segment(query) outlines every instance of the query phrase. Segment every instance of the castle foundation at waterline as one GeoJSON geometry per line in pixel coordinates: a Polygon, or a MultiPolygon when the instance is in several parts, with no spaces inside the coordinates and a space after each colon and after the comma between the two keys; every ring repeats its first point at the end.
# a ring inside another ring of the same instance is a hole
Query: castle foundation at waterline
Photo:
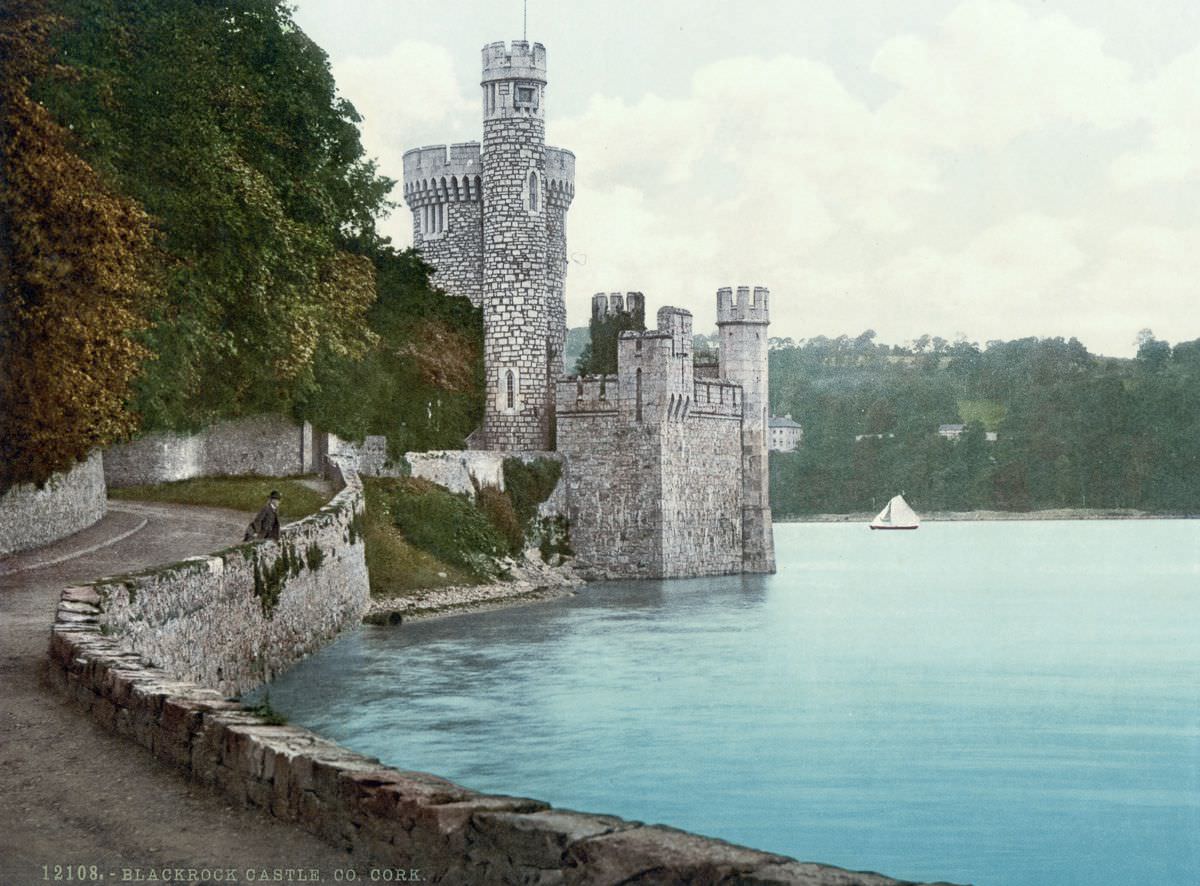
{"type": "MultiPolygon", "coordinates": [[[[693,364],[692,313],[671,306],[659,309],[654,331],[621,333],[615,376],[564,376],[566,241],[566,216],[574,195],[575,156],[569,151],[545,146],[546,50],[540,43],[489,43],[482,52],[483,141],[412,149],[404,156],[404,195],[413,215],[414,244],[435,269],[434,282],[451,294],[464,296],[483,309],[486,395],[483,425],[471,438],[472,446],[496,452],[556,451],[564,464],[565,508],[577,564],[595,577],[650,578],[775,571],[771,516],[767,488],[767,425],[769,292],[765,287],[721,288],[716,296],[721,356],[715,377],[697,378],[693,364]]],[[[605,313],[645,308],[642,293],[614,294],[593,299],[605,313]]]]}

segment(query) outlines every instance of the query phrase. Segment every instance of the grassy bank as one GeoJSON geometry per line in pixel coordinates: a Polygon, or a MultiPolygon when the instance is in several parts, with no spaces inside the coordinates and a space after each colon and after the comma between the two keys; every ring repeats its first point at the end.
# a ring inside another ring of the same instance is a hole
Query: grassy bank
{"type": "MultiPolygon", "coordinates": [[[[371,581],[372,597],[406,596],[417,590],[479,583],[484,580],[466,570],[452,565],[410,543],[405,534],[395,523],[393,511],[397,498],[414,488],[414,481],[408,478],[363,478],[366,497],[366,511],[364,523],[364,536],[366,543],[366,560],[371,581]]],[[[448,527],[436,525],[430,527],[431,531],[448,531],[448,527]]]]}
{"type": "Polygon", "coordinates": [[[299,477],[277,478],[257,476],[198,478],[163,484],[127,487],[108,490],[108,496],[113,499],[162,502],[233,509],[247,512],[247,523],[265,503],[272,489],[279,491],[282,497],[279,508],[280,521],[284,523],[293,522],[314,513],[328,501],[331,496],[302,484],[299,477]]]}
{"type": "MultiPolygon", "coordinates": [[[[428,481],[414,478],[363,478],[365,497],[363,532],[372,596],[381,599],[411,596],[425,590],[486,584],[504,576],[500,559],[520,553],[523,541],[522,522],[507,494],[484,487],[477,505],[428,481]]],[[[228,508],[247,512],[247,520],[261,508],[272,488],[281,491],[280,515],[283,522],[292,522],[317,511],[330,497],[304,485],[298,478],[243,477],[196,479],[164,484],[109,490],[112,498],[228,508]]],[[[548,494],[535,479],[514,484],[522,511],[536,512],[537,503],[548,494]]]]}

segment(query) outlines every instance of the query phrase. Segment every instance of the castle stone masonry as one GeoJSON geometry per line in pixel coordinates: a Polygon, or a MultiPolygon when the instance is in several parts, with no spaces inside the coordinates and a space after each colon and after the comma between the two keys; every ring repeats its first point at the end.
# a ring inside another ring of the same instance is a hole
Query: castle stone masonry
{"type": "MultiPolygon", "coordinates": [[[[566,215],[574,195],[575,156],[568,150],[545,146],[547,63],[543,44],[492,42],[482,49],[482,142],[421,147],[404,155],[404,197],[413,214],[414,243],[435,270],[434,282],[450,293],[467,297],[483,308],[486,393],[483,427],[471,437],[485,450],[526,453],[556,449],[565,462],[566,505],[577,562],[594,575],[613,577],[665,577],[775,571],[771,518],[767,489],[767,361],[768,291],[762,287],[723,288],[717,292],[717,323],[720,333],[720,365],[697,378],[693,365],[691,313],[671,306],[658,310],[656,330],[620,336],[617,375],[598,377],[562,376],[565,335],[566,215]]],[[[643,292],[612,293],[593,296],[593,319],[646,310],[643,292]]]]}

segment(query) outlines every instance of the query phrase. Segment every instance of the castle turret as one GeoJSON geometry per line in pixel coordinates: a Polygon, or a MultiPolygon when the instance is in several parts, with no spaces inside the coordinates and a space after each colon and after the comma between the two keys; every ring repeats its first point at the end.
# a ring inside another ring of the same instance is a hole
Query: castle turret
{"type": "Polygon", "coordinates": [[[482,51],[483,142],[431,146],[408,151],[404,157],[404,197],[413,214],[413,242],[434,269],[433,282],[451,294],[465,296],[483,309],[486,395],[483,427],[473,442],[491,450],[549,449],[553,433],[553,379],[562,372],[566,332],[565,277],[567,266],[565,218],[574,194],[575,157],[570,151],[544,145],[546,50],[541,44],[522,41],[488,43],[482,51]]]}
{"type": "Polygon", "coordinates": [[[484,445],[490,449],[530,450],[550,448],[552,412],[551,383],[562,367],[560,336],[552,332],[547,280],[548,204],[546,186],[546,149],[544,137],[546,54],[542,44],[514,40],[509,48],[503,41],[484,46],[482,82],[484,122],[483,179],[486,206],[483,218],[485,363],[487,396],[483,432],[484,445]]]}
{"type": "Polygon", "coordinates": [[[768,359],[769,291],[764,287],[751,288],[742,286],[735,291],[727,287],[717,291],[717,317],[721,376],[742,386],[743,395],[742,420],[742,522],[743,564],[745,572],[775,572],[772,524],[768,488],[768,359]]]}
{"type": "Polygon", "coordinates": [[[483,300],[482,181],[483,172],[478,141],[459,144],[430,146],[407,151],[403,156],[404,198],[413,213],[413,244],[434,268],[433,283],[453,294],[467,296],[477,308],[483,300]]]}

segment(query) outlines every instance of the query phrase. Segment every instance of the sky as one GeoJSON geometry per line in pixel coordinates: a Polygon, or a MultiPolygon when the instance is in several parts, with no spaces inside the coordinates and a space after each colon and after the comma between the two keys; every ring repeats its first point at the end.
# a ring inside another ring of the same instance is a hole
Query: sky
{"type": "MultiPolygon", "coordinates": [[[[771,289],[772,335],[798,339],[876,331],[879,342],[898,343],[926,334],[978,342],[1031,336],[1076,337],[1095,353],[1131,357],[1143,328],[1172,343],[1200,336],[1200,3],[1138,0],[770,0],[659,2],[644,0],[528,0],[527,36],[548,48],[547,142],[576,153],[576,194],[567,219],[569,325],[585,325],[594,291],[643,291],[649,315],[665,304],[690,309],[699,333],[715,328],[715,292],[720,286],[763,285],[771,289]]],[[[402,180],[402,154],[408,148],[481,139],[480,50],[487,42],[522,38],[522,0],[298,0],[295,21],[328,54],[339,90],[362,115],[363,144],[385,175],[402,180]]],[[[399,246],[411,245],[411,215],[402,203],[380,227],[399,246]]]]}

